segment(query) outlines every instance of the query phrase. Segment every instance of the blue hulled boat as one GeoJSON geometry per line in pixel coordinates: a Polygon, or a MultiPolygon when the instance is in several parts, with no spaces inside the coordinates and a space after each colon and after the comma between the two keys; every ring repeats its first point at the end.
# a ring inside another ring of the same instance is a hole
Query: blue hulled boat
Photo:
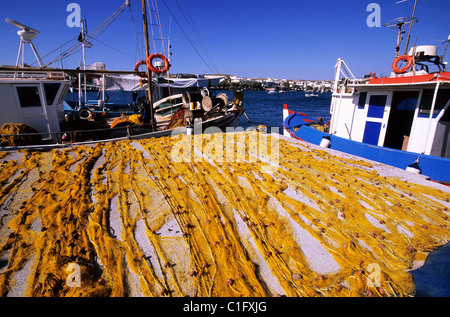
{"type": "Polygon", "coordinates": [[[396,58],[392,64],[393,71],[390,77],[377,77],[376,74],[371,74],[362,79],[356,79],[342,59],[337,62],[330,112],[331,120],[324,124],[320,118],[312,118],[304,114],[289,110],[287,105],[284,106],[283,115],[284,134],[291,137],[403,169],[428,176],[433,181],[450,184],[450,72],[446,72],[442,56],[437,55],[437,46],[418,46],[411,49],[409,55],[403,55],[396,58]],[[438,67],[438,72],[429,72],[430,63],[438,67]],[[397,65],[402,62],[406,62],[406,66],[398,69],[397,65]]]}

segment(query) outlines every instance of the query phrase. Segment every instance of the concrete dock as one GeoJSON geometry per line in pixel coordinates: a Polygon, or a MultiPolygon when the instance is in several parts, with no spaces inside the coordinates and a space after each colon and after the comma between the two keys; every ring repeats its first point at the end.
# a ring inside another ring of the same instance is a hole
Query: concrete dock
{"type": "Polygon", "coordinates": [[[0,153],[0,296],[287,296],[410,296],[415,294],[414,282],[409,271],[421,266],[429,253],[450,240],[450,188],[427,180],[422,176],[273,134],[253,132],[183,136],[103,143],[43,151],[26,150],[0,153]]]}

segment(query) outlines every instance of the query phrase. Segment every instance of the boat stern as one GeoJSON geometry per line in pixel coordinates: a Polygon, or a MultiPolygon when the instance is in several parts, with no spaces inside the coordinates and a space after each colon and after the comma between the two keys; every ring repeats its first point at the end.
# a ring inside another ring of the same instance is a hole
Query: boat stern
{"type": "Polygon", "coordinates": [[[286,104],[284,104],[283,113],[283,135],[286,136],[290,137],[291,136],[289,132],[287,130],[285,124],[285,122],[288,116],[294,112],[288,110],[288,105],[286,104]]]}

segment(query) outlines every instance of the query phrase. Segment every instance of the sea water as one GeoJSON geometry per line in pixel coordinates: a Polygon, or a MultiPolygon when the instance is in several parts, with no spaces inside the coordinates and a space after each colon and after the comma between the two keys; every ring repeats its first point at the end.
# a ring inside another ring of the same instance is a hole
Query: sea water
{"type": "MultiPolygon", "coordinates": [[[[252,124],[250,124],[245,116],[241,116],[239,126],[246,129],[252,126],[264,125],[269,128],[279,128],[279,132],[282,133],[283,123],[283,107],[286,103],[289,109],[297,112],[301,112],[313,118],[322,117],[324,123],[330,119],[331,92],[317,93],[318,97],[306,97],[304,91],[290,91],[278,94],[269,94],[265,91],[245,91],[243,104],[248,118],[252,124]]],[[[108,101],[115,104],[126,105],[133,103],[133,94],[130,92],[120,92],[112,91],[107,93],[108,101]]],[[[220,93],[225,93],[231,101],[234,97],[233,91],[218,90],[211,91],[211,95],[216,95],[220,93]]],[[[87,94],[87,100],[96,100],[101,95],[94,91],[89,91],[87,94]]],[[[74,102],[78,100],[78,93],[74,92],[67,95],[66,101],[74,102]]],[[[141,91],[138,96],[142,95],[141,91]]]]}
{"type": "MultiPolygon", "coordinates": [[[[283,123],[283,110],[284,104],[287,104],[289,109],[296,112],[301,112],[313,118],[322,117],[323,122],[327,122],[330,118],[331,93],[316,93],[319,97],[305,97],[305,92],[301,91],[293,91],[276,94],[269,94],[265,91],[245,91],[243,104],[247,115],[254,126],[264,125],[269,128],[278,127],[281,134],[282,133],[283,123]]],[[[251,126],[243,115],[240,120],[240,125],[245,128],[251,126]]]]}

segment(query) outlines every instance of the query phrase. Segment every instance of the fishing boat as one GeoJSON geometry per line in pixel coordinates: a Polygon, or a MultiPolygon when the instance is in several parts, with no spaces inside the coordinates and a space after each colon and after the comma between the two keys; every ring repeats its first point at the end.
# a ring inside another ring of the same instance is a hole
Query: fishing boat
{"type": "Polygon", "coordinates": [[[335,75],[330,110],[331,120],[325,123],[319,118],[313,118],[303,113],[293,112],[285,103],[283,113],[284,135],[379,162],[425,175],[434,181],[450,184],[450,72],[446,72],[445,52],[442,56],[437,53],[437,46],[414,46],[408,50],[408,43],[403,55],[399,54],[403,26],[417,22],[416,18],[399,18],[389,22],[385,25],[399,29],[399,36],[396,48],[396,56],[392,63],[392,74],[386,78],[372,73],[357,80],[343,59],[338,59],[335,69],[335,75]]]}
{"type": "MultiPolygon", "coordinates": [[[[0,107],[0,127],[1,125],[0,150],[28,147],[57,147],[82,143],[167,136],[182,133],[202,132],[212,127],[223,129],[230,126],[236,127],[244,110],[242,92],[236,92],[234,99],[229,101],[227,96],[213,96],[201,91],[197,94],[190,90],[180,94],[171,95],[158,101],[155,97],[154,89],[155,85],[178,85],[180,89],[180,81],[169,79],[168,72],[171,65],[164,55],[157,53],[150,54],[149,49],[145,2],[143,0],[144,34],[146,38],[146,59],[135,65],[134,70],[126,71],[111,71],[95,69],[73,69],[51,68],[44,64],[33,44],[32,40],[38,35],[39,31],[11,19],[5,21],[21,29],[18,33],[21,40],[15,66],[0,66],[0,96],[2,100],[0,107]],[[139,101],[140,110],[127,117],[113,117],[101,101],[91,107],[87,103],[77,109],[69,109],[65,100],[74,78],[78,79],[81,91],[80,78],[85,75],[101,77],[103,84],[108,76],[132,76],[147,96],[139,101]],[[26,44],[30,45],[35,55],[40,67],[27,67],[23,59],[26,44]],[[146,73],[138,68],[142,65],[146,65],[146,73]],[[22,63],[18,62],[22,55],[22,63]]],[[[130,4],[127,0],[121,8],[122,12],[130,4]]],[[[211,79],[202,79],[207,82],[211,79]]]]}
{"type": "Polygon", "coordinates": [[[45,70],[21,68],[0,68],[0,94],[3,101],[0,108],[0,125],[6,129],[1,132],[1,149],[11,149],[13,145],[4,140],[16,140],[14,148],[73,145],[80,143],[168,136],[174,133],[189,133],[188,130],[195,131],[204,131],[209,128],[214,127],[221,129],[228,127],[236,127],[243,112],[243,92],[236,92],[234,100],[228,101],[227,97],[220,94],[214,97],[191,94],[187,93],[174,95],[163,99],[153,104],[153,120],[148,120],[148,102],[143,102],[144,111],[130,116],[120,117],[109,117],[105,111],[99,108],[97,110],[85,107],[70,114],[64,110],[64,101],[70,86],[70,70],[49,69],[45,70]],[[16,133],[12,130],[7,130],[8,126],[21,126],[25,125],[30,128],[16,133]],[[129,118],[134,116],[140,117],[137,122],[129,118]],[[113,125],[114,120],[121,122],[113,125]]]}

